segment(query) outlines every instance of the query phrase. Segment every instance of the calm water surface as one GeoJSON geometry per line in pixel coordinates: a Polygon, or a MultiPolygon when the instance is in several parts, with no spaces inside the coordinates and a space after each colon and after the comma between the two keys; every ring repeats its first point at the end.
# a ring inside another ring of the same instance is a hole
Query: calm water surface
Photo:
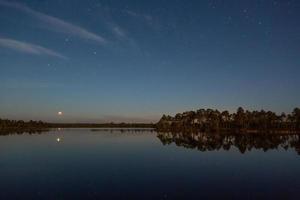
{"type": "Polygon", "coordinates": [[[39,134],[28,134],[0,136],[0,199],[202,199],[300,199],[300,157],[298,153],[300,145],[299,136],[266,138],[244,137],[225,137],[201,135],[189,135],[157,133],[153,131],[125,131],[113,130],[92,131],[88,129],[62,129],[39,134]]]}

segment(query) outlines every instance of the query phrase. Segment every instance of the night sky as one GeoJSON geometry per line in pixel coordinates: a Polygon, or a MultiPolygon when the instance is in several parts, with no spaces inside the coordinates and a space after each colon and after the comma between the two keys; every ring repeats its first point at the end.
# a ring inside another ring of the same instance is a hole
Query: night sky
{"type": "Polygon", "coordinates": [[[0,118],[41,120],[53,122],[156,122],[163,113],[170,114],[201,108],[226,109],[232,112],[239,106],[252,110],[256,109],[272,110],[276,112],[291,112],[293,108],[300,105],[300,1],[296,0],[273,1],[269,0],[242,0],[161,1],[148,1],[54,0],[38,0],[8,1],[0,0],[0,118]],[[63,114],[57,115],[60,110],[63,114]]]}

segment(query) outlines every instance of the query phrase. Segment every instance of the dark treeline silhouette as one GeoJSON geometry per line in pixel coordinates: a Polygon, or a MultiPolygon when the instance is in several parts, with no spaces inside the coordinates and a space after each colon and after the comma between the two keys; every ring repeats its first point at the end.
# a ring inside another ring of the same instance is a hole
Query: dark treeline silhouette
{"type": "Polygon", "coordinates": [[[13,132],[17,133],[28,132],[37,132],[41,131],[46,130],[49,128],[47,124],[47,123],[40,121],[28,121],[26,122],[22,120],[16,120],[0,119],[0,133],[3,134],[8,134],[13,132]]]}
{"type": "Polygon", "coordinates": [[[230,113],[226,111],[219,112],[221,111],[210,109],[200,109],[196,111],[191,111],[177,114],[173,117],[164,115],[157,124],[157,130],[174,131],[183,131],[191,129],[197,130],[203,132],[219,132],[226,131],[238,133],[242,133],[246,132],[250,133],[267,132],[287,132],[292,133],[300,131],[300,108],[295,108],[292,113],[288,114],[282,113],[280,116],[273,112],[261,110],[262,111],[249,111],[239,107],[236,113],[230,113]]]}
{"type": "Polygon", "coordinates": [[[28,121],[26,122],[22,120],[16,120],[0,119],[0,134],[4,134],[16,132],[15,133],[29,132],[44,131],[48,130],[52,128],[152,128],[156,125],[153,124],[139,123],[105,123],[101,124],[87,123],[48,123],[40,121],[28,121]]]}
{"type": "Polygon", "coordinates": [[[211,151],[224,150],[229,151],[232,147],[236,147],[241,153],[245,153],[246,151],[250,151],[254,149],[259,149],[265,151],[275,149],[283,149],[287,150],[290,149],[294,149],[300,156],[300,135],[290,135],[282,134],[284,135],[276,134],[257,134],[259,135],[251,134],[239,134],[241,135],[233,134],[235,135],[221,134],[198,133],[170,132],[167,133],[163,132],[158,132],[157,136],[164,145],[168,145],[174,143],[178,146],[193,149],[197,149],[200,151],[211,151]]]}
{"type": "Polygon", "coordinates": [[[191,111],[177,114],[173,117],[164,115],[157,124],[149,123],[104,123],[100,124],[92,123],[48,123],[40,121],[31,121],[25,122],[21,120],[14,120],[0,119],[0,131],[27,131],[25,132],[36,131],[54,128],[155,128],[159,131],[187,132],[196,130],[202,132],[207,132],[211,133],[216,132],[245,133],[300,133],[300,109],[296,108],[289,114],[282,113],[280,116],[273,112],[261,110],[262,111],[245,111],[242,107],[238,108],[236,113],[230,113],[227,111],[221,111],[210,109],[200,109],[196,111],[191,111]]]}

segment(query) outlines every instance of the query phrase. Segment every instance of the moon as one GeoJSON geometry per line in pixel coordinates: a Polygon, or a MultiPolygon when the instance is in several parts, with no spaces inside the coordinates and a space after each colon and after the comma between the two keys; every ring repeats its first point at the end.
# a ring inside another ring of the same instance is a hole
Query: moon
{"type": "Polygon", "coordinates": [[[58,114],[58,115],[62,116],[60,115],[63,115],[63,112],[59,111],[58,114]]]}

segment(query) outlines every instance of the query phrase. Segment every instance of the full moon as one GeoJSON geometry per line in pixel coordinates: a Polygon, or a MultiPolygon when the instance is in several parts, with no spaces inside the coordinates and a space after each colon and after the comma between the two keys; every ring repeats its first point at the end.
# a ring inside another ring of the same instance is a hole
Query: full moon
{"type": "Polygon", "coordinates": [[[59,115],[63,115],[63,112],[59,111],[58,114],[59,115]]]}

